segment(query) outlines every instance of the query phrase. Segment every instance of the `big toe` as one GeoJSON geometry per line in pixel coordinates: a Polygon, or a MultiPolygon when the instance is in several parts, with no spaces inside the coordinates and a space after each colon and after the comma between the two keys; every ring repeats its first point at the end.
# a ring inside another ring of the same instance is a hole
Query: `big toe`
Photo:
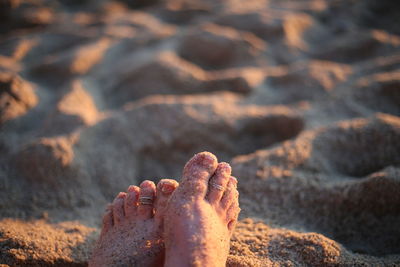
{"type": "Polygon", "coordinates": [[[218,163],[216,156],[209,152],[201,152],[192,157],[186,164],[183,171],[183,175],[181,184],[179,190],[187,193],[186,196],[204,197],[206,193],[208,188],[208,184],[209,180],[214,173],[217,167],[218,163]]]}
{"type": "Polygon", "coordinates": [[[158,220],[162,220],[163,216],[164,218],[165,209],[170,198],[172,194],[178,186],[179,184],[178,182],[172,179],[162,179],[157,185],[156,199],[155,206],[155,218],[158,220]]]}

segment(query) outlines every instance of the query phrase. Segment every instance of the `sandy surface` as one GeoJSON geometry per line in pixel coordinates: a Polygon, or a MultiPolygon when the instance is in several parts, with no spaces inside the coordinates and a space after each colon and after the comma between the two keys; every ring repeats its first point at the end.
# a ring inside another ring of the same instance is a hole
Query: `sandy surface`
{"type": "Polygon", "coordinates": [[[179,178],[182,166],[194,153],[207,150],[232,164],[234,174],[238,178],[242,213],[232,244],[228,266],[400,266],[400,26],[399,4],[390,0],[340,1],[316,0],[286,1],[281,0],[219,1],[81,1],[5,0],[0,4],[0,266],[84,266],[97,235],[101,215],[107,202],[130,184],[137,184],[144,179],[179,178]]]}

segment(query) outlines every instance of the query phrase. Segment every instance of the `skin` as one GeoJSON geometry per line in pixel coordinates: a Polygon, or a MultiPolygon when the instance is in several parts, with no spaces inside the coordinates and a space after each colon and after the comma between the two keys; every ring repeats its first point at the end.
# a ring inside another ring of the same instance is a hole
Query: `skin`
{"type": "Polygon", "coordinates": [[[234,229],[240,210],[238,202],[238,192],[236,188],[237,180],[231,176],[231,167],[226,162],[219,163],[214,155],[208,152],[202,152],[194,156],[184,167],[182,181],[169,200],[164,217],[164,232],[166,251],[165,267],[194,266],[225,266],[230,246],[230,238],[234,229]],[[213,183],[226,187],[228,190],[218,190],[213,183]]]}
{"type": "Polygon", "coordinates": [[[101,233],[91,257],[89,264],[90,267],[109,266],[162,266],[165,258],[165,251],[163,233],[164,216],[169,198],[174,191],[179,186],[176,181],[168,179],[163,179],[158,183],[157,188],[153,182],[147,180],[141,183],[140,187],[134,186],[129,186],[126,193],[121,191],[114,200],[108,207],[104,216],[101,233]],[[139,199],[141,197],[151,197],[155,201],[150,201],[150,205],[141,205],[139,199]]]}

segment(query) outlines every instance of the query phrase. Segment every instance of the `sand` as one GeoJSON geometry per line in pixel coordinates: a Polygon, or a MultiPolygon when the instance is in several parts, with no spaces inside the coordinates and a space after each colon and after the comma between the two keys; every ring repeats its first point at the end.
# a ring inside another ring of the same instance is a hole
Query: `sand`
{"type": "Polygon", "coordinates": [[[0,7],[0,266],[85,266],[95,239],[99,233],[100,219],[106,205],[119,192],[146,179],[173,178],[179,180],[183,164],[196,152],[209,151],[231,164],[239,183],[241,213],[227,266],[400,266],[400,27],[399,4],[394,1],[338,1],[318,0],[284,1],[280,0],[222,1],[51,1],[3,0],[0,7]]]}

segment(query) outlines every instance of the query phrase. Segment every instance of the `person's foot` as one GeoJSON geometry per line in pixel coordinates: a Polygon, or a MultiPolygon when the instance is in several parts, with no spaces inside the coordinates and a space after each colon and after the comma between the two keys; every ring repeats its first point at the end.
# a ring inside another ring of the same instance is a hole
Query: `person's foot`
{"type": "Polygon", "coordinates": [[[158,183],[157,188],[153,182],[147,180],[141,183],[140,188],[136,186],[130,186],[126,192],[120,192],[114,200],[112,204],[109,205],[103,218],[103,223],[101,233],[91,257],[89,264],[90,267],[105,266],[162,266],[164,260],[165,250],[163,238],[163,221],[167,203],[171,195],[179,185],[175,180],[163,179],[158,183]]]}
{"type": "Polygon", "coordinates": [[[184,167],[182,180],[179,187],[171,197],[165,213],[164,226],[164,232],[166,252],[165,266],[225,266],[230,246],[230,238],[235,226],[240,210],[238,200],[238,192],[236,188],[237,180],[231,176],[231,167],[226,163],[218,163],[216,157],[208,152],[202,152],[194,156],[184,167]]]}

